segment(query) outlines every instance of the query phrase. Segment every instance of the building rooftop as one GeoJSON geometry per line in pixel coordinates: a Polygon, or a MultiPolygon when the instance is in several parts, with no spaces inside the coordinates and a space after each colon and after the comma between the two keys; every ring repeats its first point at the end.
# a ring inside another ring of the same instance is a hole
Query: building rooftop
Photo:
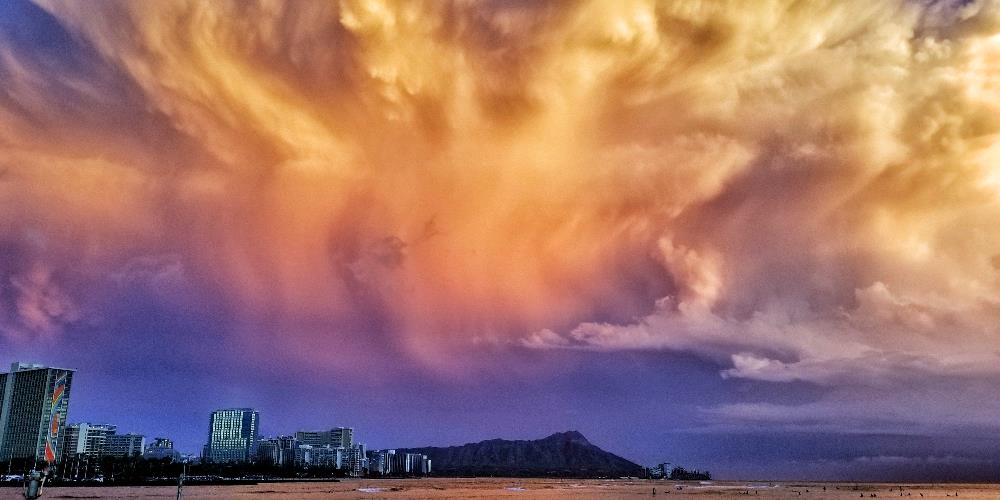
{"type": "Polygon", "coordinates": [[[71,371],[75,372],[77,370],[75,369],[48,366],[36,363],[15,362],[11,364],[11,372],[25,371],[43,369],[55,369],[60,370],[71,371]]]}

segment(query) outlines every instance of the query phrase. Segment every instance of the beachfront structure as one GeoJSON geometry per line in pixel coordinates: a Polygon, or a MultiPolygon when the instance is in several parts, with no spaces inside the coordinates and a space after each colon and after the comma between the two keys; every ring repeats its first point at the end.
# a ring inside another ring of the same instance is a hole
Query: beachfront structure
{"type": "Polygon", "coordinates": [[[14,362],[11,366],[10,373],[0,373],[0,461],[25,460],[56,462],[60,456],[60,445],[65,432],[71,386],[74,370],[48,367],[40,365],[14,362]]]}
{"type": "Polygon", "coordinates": [[[204,446],[203,457],[205,461],[217,463],[232,463],[251,462],[255,457],[255,448],[258,440],[259,424],[259,412],[250,408],[231,408],[217,410],[211,413],[208,443],[204,446]]]}

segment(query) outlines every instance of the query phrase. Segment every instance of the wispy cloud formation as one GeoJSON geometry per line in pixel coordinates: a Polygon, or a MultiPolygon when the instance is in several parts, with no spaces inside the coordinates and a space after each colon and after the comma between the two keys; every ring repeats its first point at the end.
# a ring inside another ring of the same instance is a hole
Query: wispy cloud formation
{"type": "Polygon", "coordinates": [[[4,25],[0,47],[0,218],[5,256],[0,311],[7,343],[55,335],[67,325],[100,314],[102,294],[129,279],[169,280],[171,300],[217,297],[233,320],[228,333],[268,356],[276,348],[302,360],[328,362],[375,348],[435,370],[470,372],[455,356],[474,345],[521,345],[534,348],[665,349],[693,352],[719,362],[724,377],[831,384],[889,379],[911,372],[950,375],[995,374],[1000,346],[1000,37],[1000,5],[994,2],[582,2],[578,3],[354,2],[39,2],[55,41],[32,45],[29,28],[4,25]]]}

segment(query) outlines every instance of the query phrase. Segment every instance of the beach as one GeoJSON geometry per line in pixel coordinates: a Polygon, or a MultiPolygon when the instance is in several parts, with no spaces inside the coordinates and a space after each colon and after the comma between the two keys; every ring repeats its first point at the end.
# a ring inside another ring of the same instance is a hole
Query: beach
{"type": "MultiPolygon", "coordinates": [[[[725,497],[844,499],[853,498],[945,498],[958,496],[964,498],[1000,498],[1000,486],[987,484],[901,484],[732,481],[680,482],[649,480],[596,480],[485,478],[429,478],[425,479],[372,480],[350,479],[339,482],[282,483],[224,486],[186,486],[183,491],[184,499],[261,499],[266,498],[399,499],[520,498],[543,499],[569,498],[580,499],[630,498],[714,498],[725,497]]],[[[46,489],[42,498],[61,499],[116,499],[175,498],[177,488],[160,486],[140,487],[53,487],[46,489]]],[[[20,498],[20,490],[16,488],[0,488],[0,498],[20,498]]]]}

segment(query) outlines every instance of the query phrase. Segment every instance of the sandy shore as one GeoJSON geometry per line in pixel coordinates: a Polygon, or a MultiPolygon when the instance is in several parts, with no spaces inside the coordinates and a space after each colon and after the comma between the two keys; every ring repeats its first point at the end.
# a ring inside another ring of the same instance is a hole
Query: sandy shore
{"type": "MultiPolygon", "coordinates": [[[[747,493],[754,498],[801,498],[824,499],[873,498],[929,498],[959,497],[968,498],[1000,498],[1000,485],[902,485],[902,490],[895,484],[856,484],[835,483],[722,481],[673,483],[660,481],[507,479],[430,479],[403,480],[347,480],[337,483],[308,483],[264,484],[249,486],[189,486],[184,489],[184,499],[262,499],[266,498],[403,499],[518,498],[547,499],[564,498],[587,499],[655,497],[667,498],[747,498],[747,493]]],[[[176,489],[171,487],[54,487],[46,490],[43,498],[60,499],[119,499],[174,498],[176,489]]],[[[0,498],[20,498],[18,488],[0,488],[0,498]]]]}

